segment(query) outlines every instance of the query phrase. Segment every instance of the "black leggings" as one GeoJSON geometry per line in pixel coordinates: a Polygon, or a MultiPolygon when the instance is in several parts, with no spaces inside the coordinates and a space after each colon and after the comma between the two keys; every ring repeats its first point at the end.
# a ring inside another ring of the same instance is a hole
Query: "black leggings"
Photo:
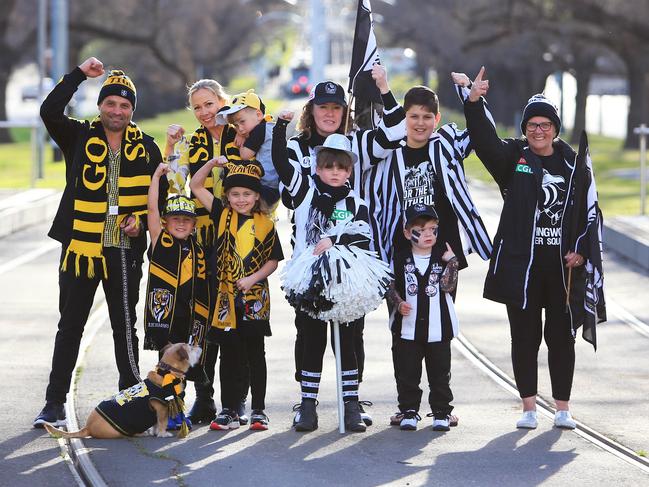
{"type": "Polygon", "coordinates": [[[265,399],[267,380],[267,369],[265,357],[265,349],[264,336],[256,333],[234,331],[222,332],[220,339],[221,359],[220,374],[222,407],[236,410],[242,400],[246,396],[247,388],[246,376],[249,371],[250,388],[252,399],[251,405],[252,409],[265,410],[265,399]],[[242,356],[246,357],[246,361],[241,360],[242,356]]]}
{"type": "Polygon", "coordinates": [[[566,294],[560,268],[556,265],[532,266],[528,287],[528,303],[524,310],[511,305],[507,306],[511,335],[511,351],[514,374],[519,393],[522,398],[537,395],[538,361],[538,352],[543,336],[548,348],[548,359],[553,399],[566,401],[570,399],[575,363],[575,342],[572,332],[570,316],[566,311],[566,294]],[[545,326],[542,325],[541,309],[545,307],[545,326]]]}
{"type": "MultiPolygon", "coordinates": [[[[302,335],[303,343],[301,367],[301,383],[302,397],[314,399],[317,397],[323,365],[323,358],[327,343],[328,327],[326,322],[312,318],[304,314],[302,318],[302,335]]],[[[340,348],[343,379],[343,395],[345,400],[358,400],[358,374],[356,353],[354,348],[355,340],[355,322],[348,324],[340,324],[340,348]]]]}
{"type": "MultiPolygon", "coordinates": [[[[302,361],[304,353],[304,333],[303,331],[305,323],[310,323],[312,319],[304,313],[297,310],[295,320],[296,332],[296,336],[294,348],[295,366],[295,380],[301,382],[302,361]]],[[[358,378],[359,384],[363,379],[363,374],[365,358],[364,347],[364,339],[363,335],[364,329],[364,317],[353,322],[354,340],[354,348],[356,356],[358,372],[358,378]]],[[[331,333],[331,345],[333,350],[333,327],[331,333]]]]}

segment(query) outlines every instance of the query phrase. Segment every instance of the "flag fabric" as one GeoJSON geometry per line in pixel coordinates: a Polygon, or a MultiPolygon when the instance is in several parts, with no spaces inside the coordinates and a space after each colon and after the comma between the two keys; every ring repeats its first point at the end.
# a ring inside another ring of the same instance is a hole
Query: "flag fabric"
{"type": "Polygon", "coordinates": [[[583,320],[573,323],[574,327],[582,326],[582,337],[596,348],[597,344],[596,325],[607,320],[603,286],[602,231],[603,221],[601,211],[599,207],[596,186],[586,133],[583,131],[580,139],[579,150],[575,163],[575,204],[581,209],[578,213],[582,218],[575,218],[575,224],[583,226],[583,218],[587,219],[585,228],[579,236],[572,230],[570,236],[571,249],[582,249],[586,255],[585,270],[586,276],[585,289],[583,295],[583,302],[574,304],[583,308],[583,320]]]}
{"type": "Polygon", "coordinates": [[[351,63],[349,75],[349,81],[348,92],[358,99],[366,99],[374,103],[382,104],[380,92],[371,76],[372,65],[380,62],[375,35],[373,28],[373,23],[370,0],[358,0],[358,5],[351,63]]]}

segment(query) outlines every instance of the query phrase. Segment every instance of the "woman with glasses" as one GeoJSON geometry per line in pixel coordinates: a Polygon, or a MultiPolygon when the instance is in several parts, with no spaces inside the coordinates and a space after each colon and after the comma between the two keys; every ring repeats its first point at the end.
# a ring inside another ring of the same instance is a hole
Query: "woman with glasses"
{"type": "Polygon", "coordinates": [[[575,331],[578,321],[578,307],[567,306],[566,295],[571,283],[574,291],[583,290],[586,277],[584,264],[589,257],[588,224],[582,205],[575,206],[575,180],[587,187],[591,178],[590,173],[577,175],[576,152],[559,137],[561,122],[555,106],[542,94],[533,95],[524,108],[521,126],[523,137],[500,139],[485,113],[486,102],[483,97],[487,92],[490,82],[483,80],[484,66],[472,83],[464,74],[452,74],[457,85],[470,86],[470,94],[464,105],[467,127],[477,154],[500,188],[504,202],[484,291],[485,298],[506,304],[511,334],[511,351],[514,374],[523,405],[523,415],[517,423],[518,428],[533,429],[537,427],[536,410],[538,351],[543,336],[548,348],[548,359],[553,397],[556,403],[555,427],[573,429],[576,425],[568,410],[575,365],[575,331]],[[579,237],[576,246],[571,247],[566,239],[576,226],[579,237]],[[541,310],[545,308],[545,324],[541,318],[541,310]]]}

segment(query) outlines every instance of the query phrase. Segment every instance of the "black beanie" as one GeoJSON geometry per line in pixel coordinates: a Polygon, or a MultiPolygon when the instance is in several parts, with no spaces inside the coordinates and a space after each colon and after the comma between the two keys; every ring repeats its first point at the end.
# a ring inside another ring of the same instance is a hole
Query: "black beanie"
{"type": "Polygon", "coordinates": [[[108,96],[116,95],[127,99],[132,105],[134,111],[136,107],[136,90],[134,85],[130,78],[121,70],[112,70],[103,84],[99,94],[97,103],[98,105],[108,96]]]}
{"type": "Polygon", "coordinates": [[[555,126],[557,134],[559,134],[561,127],[561,122],[555,105],[542,94],[536,94],[528,100],[528,102],[523,111],[523,115],[520,128],[523,135],[525,135],[527,122],[533,117],[540,116],[548,118],[555,126]]]}

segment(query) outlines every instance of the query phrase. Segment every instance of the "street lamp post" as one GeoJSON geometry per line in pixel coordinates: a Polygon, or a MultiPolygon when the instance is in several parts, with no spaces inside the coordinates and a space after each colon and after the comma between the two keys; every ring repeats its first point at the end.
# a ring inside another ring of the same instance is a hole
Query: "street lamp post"
{"type": "Polygon", "coordinates": [[[634,129],[634,133],[639,135],[640,139],[640,214],[645,216],[646,206],[646,151],[647,149],[646,138],[649,133],[649,127],[644,123],[634,129]]]}

